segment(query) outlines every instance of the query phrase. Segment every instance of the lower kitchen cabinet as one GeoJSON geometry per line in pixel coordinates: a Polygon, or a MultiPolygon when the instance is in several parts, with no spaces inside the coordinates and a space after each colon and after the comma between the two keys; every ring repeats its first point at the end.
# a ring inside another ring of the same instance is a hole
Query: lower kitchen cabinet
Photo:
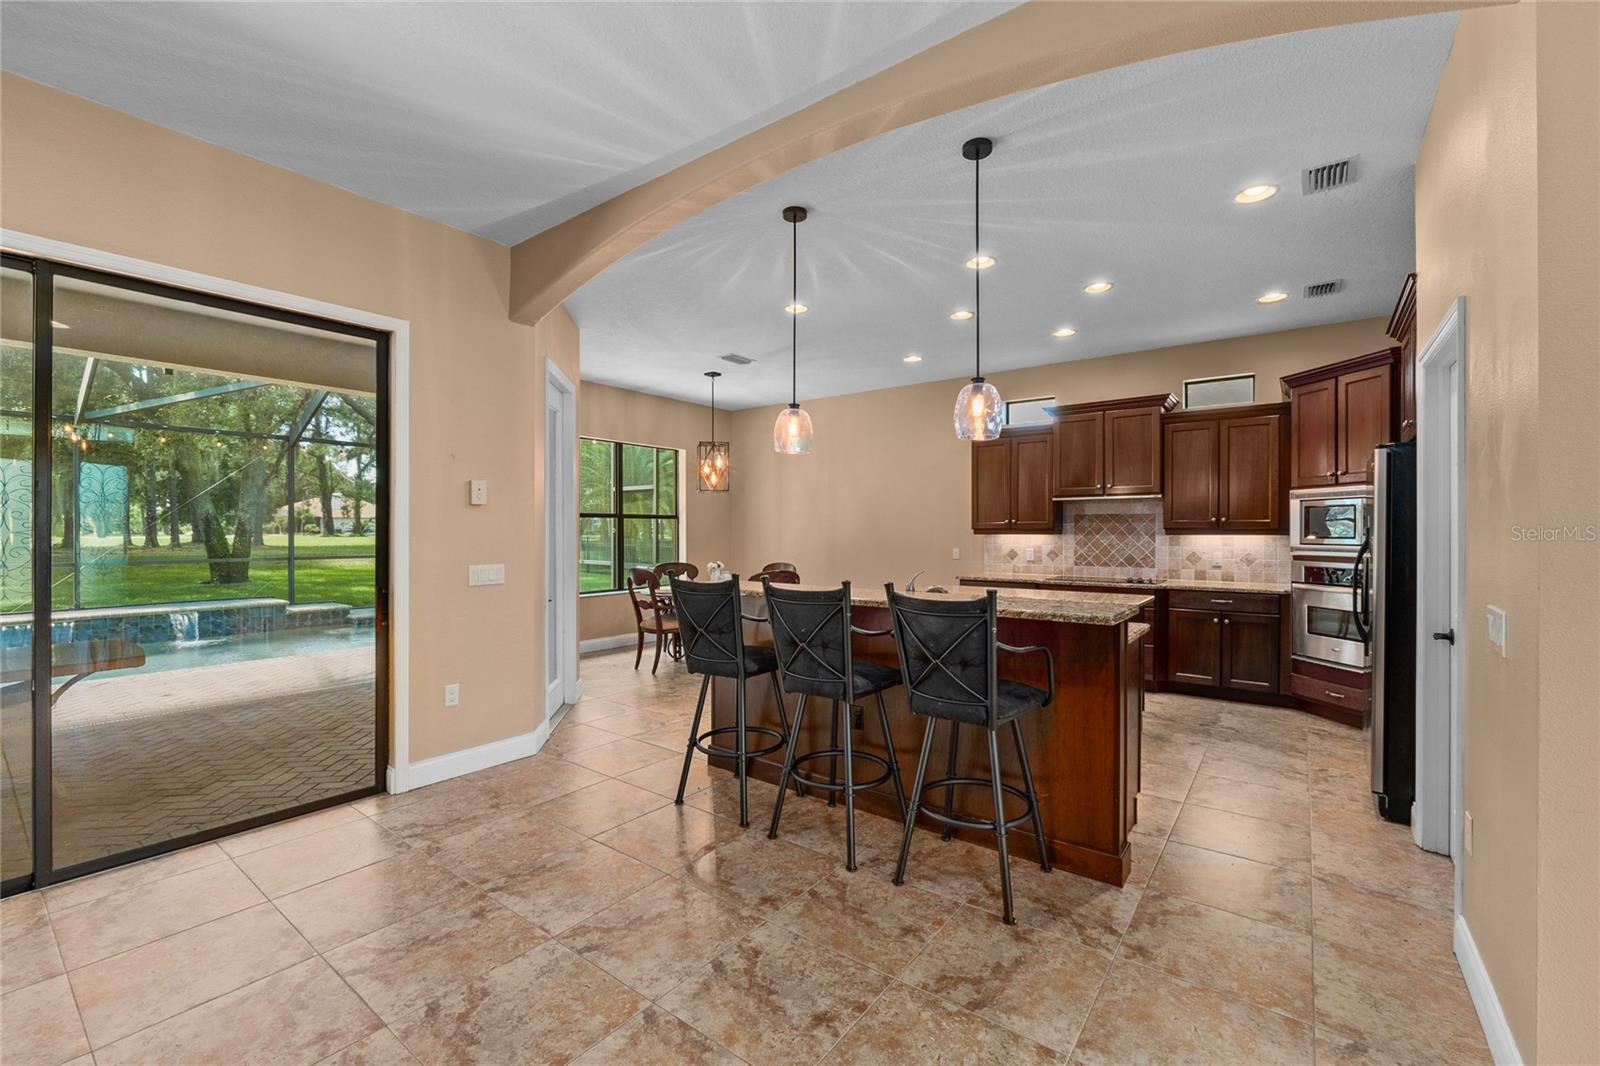
{"type": "Polygon", "coordinates": [[[1276,697],[1284,693],[1285,658],[1282,628],[1285,616],[1280,607],[1281,597],[1273,595],[1174,591],[1169,594],[1166,679],[1169,683],[1215,690],[1220,694],[1253,694],[1276,697]]]}
{"type": "Polygon", "coordinates": [[[1235,690],[1273,694],[1279,692],[1280,650],[1278,616],[1235,613],[1222,614],[1222,687],[1235,690]]]}
{"type": "Polygon", "coordinates": [[[1208,610],[1168,608],[1168,681],[1173,682],[1219,688],[1222,678],[1222,650],[1220,616],[1208,610]]]}

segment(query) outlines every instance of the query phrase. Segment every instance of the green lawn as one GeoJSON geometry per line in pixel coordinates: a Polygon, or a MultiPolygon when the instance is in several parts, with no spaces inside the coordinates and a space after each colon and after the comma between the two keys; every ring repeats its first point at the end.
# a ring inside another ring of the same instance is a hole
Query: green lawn
{"type": "MultiPolygon", "coordinates": [[[[268,535],[253,554],[247,583],[211,585],[202,546],[187,544],[175,549],[164,547],[123,549],[120,538],[85,538],[81,548],[81,599],[83,608],[155,603],[259,597],[287,598],[287,535],[268,535]]],[[[357,606],[374,605],[375,537],[331,536],[296,534],[295,601],[332,601],[357,606]]],[[[56,550],[53,561],[53,605],[57,610],[73,607],[71,553],[56,550]]],[[[27,610],[27,602],[8,599],[0,603],[0,613],[27,610]]]]}

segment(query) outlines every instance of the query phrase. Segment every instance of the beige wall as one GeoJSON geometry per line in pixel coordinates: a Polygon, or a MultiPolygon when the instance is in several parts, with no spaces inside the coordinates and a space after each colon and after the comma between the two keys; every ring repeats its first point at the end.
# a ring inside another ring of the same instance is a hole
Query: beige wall
{"type": "MultiPolygon", "coordinates": [[[[730,549],[730,514],[741,484],[738,471],[739,453],[734,451],[734,489],[727,493],[699,492],[693,473],[696,446],[711,430],[709,407],[587,382],[580,387],[578,410],[579,434],[584,436],[681,449],[684,453],[682,472],[682,557],[703,567],[708,560],[726,560],[730,549]]],[[[579,602],[579,637],[586,640],[637,632],[631,607],[625,593],[582,596],[579,602]]],[[[719,437],[725,439],[729,429],[729,414],[718,412],[717,423],[719,437]]]]}
{"type": "MultiPolygon", "coordinates": [[[[796,562],[806,578],[902,584],[919,568],[929,571],[922,583],[949,582],[982,569],[982,538],[970,532],[970,447],[955,439],[951,412],[962,381],[955,379],[804,402],[816,428],[812,454],[801,457],[778,456],[771,448],[770,432],[779,407],[741,410],[734,418],[735,506],[730,564],[746,573],[777,557],[796,562]]],[[[1053,396],[1062,404],[1181,390],[1184,378],[1243,372],[1256,372],[1258,400],[1280,401],[1279,378],[1284,374],[1386,347],[1385,318],[1104,357],[989,375],[1005,399],[1053,396]]]]}
{"type": "Polygon", "coordinates": [[[1463,910],[1520,1050],[1527,1061],[1600,1062],[1598,956],[1600,952],[1600,837],[1597,833],[1597,664],[1600,660],[1600,560],[1595,543],[1514,541],[1511,527],[1585,525],[1600,521],[1600,440],[1595,429],[1600,383],[1597,367],[1596,170],[1596,70],[1600,68],[1600,27],[1593,4],[1542,3],[1463,13],[1415,167],[1419,336],[1425,342],[1458,294],[1466,297],[1466,596],[1462,622],[1465,665],[1465,803],[1474,820],[1474,851],[1464,861],[1463,910]],[[1490,603],[1508,611],[1508,653],[1502,659],[1487,644],[1483,614],[1490,603]]]}
{"type": "Polygon", "coordinates": [[[410,753],[414,760],[528,732],[542,720],[542,700],[533,697],[542,676],[542,464],[533,460],[542,434],[544,359],[551,358],[577,379],[577,331],[562,308],[531,328],[509,321],[507,248],[5,73],[0,76],[0,224],[6,228],[408,320],[411,328],[411,514],[412,641],[409,661],[394,666],[409,673],[412,691],[410,753]],[[465,576],[469,562],[506,562],[505,586],[468,589],[465,576]],[[488,478],[492,504],[468,508],[465,481],[488,478]],[[442,709],[442,686],[461,683],[461,707],[442,709]]]}

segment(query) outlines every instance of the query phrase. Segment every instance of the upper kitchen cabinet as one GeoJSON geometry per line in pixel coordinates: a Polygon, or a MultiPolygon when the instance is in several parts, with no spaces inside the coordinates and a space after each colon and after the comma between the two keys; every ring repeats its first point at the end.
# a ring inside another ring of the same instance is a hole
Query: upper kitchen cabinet
{"type": "Polygon", "coordinates": [[[1416,394],[1415,390],[1417,347],[1416,314],[1416,273],[1411,273],[1405,280],[1386,332],[1399,346],[1398,369],[1399,435],[1401,441],[1414,441],[1416,434],[1416,394]]]}
{"type": "Polygon", "coordinates": [[[1051,493],[1054,448],[1051,427],[1005,430],[998,439],[972,443],[972,530],[977,533],[1022,532],[1049,532],[1055,529],[1055,508],[1051,493]]]}
{"type": "Polygon", "coordinates": [[[1050,411],[1055,417],[1052,493],[1057,499],[1105,496],[1153,496],[1162,492],[1161,469],[1162,452],[1161,417],[1178,403],[1174,395],[1158,394],[1118,400],[1052,407],[1050,411]]]}
{"type": "Polygon", "coordinates": [[[1267,533],[1287,530],[1287,489],[1284,476],[1289,439],[1289,404],[1260,404],[1223,409],[1187,411],[1165,415],[1163,421],[1165,478],[1162,492],[1165,528],[1170,531],[1194,531],[1267,533]]]}
{"type": "Polygon", "coordinates": [[[1401,349],[1391,348],[1284,377],[1281,382],[1291,411],[1290,488],[1309,488],[1350,484],[1371,484],[1374,448],[1395,439],[1395,368],[1401,349]]]}

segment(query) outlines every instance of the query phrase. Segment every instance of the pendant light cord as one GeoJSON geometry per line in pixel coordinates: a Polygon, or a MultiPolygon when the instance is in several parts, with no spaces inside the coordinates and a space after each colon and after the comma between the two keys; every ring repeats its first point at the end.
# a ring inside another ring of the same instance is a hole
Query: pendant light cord
{"type": "Polygon", "coordinates": [[[797,330],[799,317],[797,291],[797,242],[798,220],[791,222],[792,242],[791,270],[792,288],[791,294],[792,356],[792,383],[791,406],[797,406],[797,330]]]}
{"type": "Polygon", "coordinates": [[[981,280],[982,270],[979,265],[981,253],[980,196],[981,158],[974,158],[974,277],[975,291],[974,314],[975,354],[975,380],[981,380],[981,280]]]}
{"type": "Polygon", "coordinates": [[[711,427],[710,440],[715,445],[715,383],[716,377],[711,377],[711,427]]]}

